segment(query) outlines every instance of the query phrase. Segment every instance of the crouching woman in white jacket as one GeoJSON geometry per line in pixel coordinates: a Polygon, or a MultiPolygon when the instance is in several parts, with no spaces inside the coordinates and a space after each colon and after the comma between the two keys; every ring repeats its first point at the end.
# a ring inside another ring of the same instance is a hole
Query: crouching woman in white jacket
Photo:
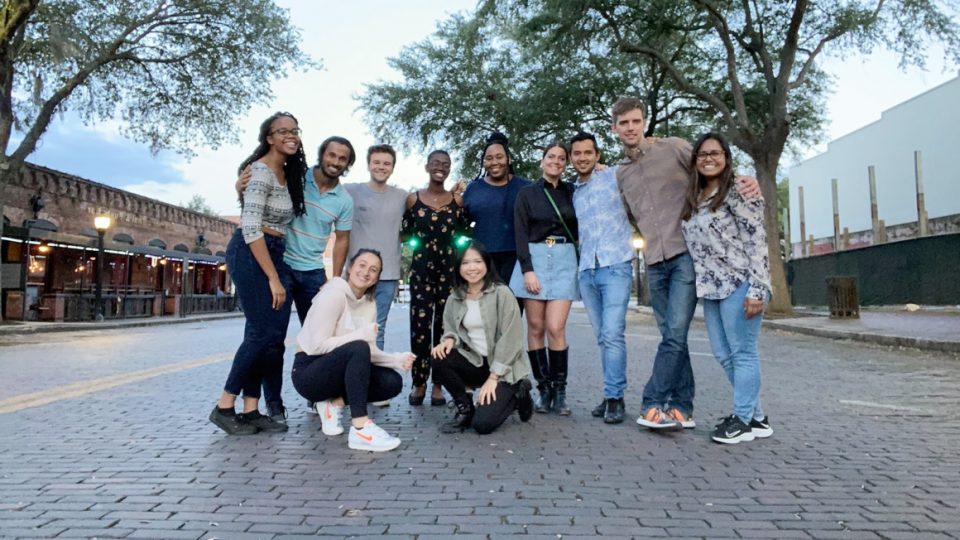
{"type": "Polygon", "coordinates": [[[346,278],[332,277],[314,298],[297,340],[299,345],[291,375],[294,388],[306,399],[315,402],[321,417],[323,433],[332,436],[341,434],[340,415],[344,406],[349,405],[352,419],[348,442],[348,448],[378,452],[391,450],[399,446],[401,440],[388,434],[368,417],[367,403],[388,400],[399,394],[403,387],[402,376],[395,370],[409,370],[415,357],[410,353],[385,353],[376,346],[377,328],[375,303],[373,297],[382,267],[381,257],[376,250],[361,249],[350,259],[346,278]]]}

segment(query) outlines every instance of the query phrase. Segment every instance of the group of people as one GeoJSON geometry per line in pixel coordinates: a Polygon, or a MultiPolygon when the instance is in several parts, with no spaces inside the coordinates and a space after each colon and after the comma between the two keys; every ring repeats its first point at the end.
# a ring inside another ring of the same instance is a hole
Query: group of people
{"type": "Polygon", "coordinates": [[[771,293],[760,189],[754,177],[734,177],[729,146],[719,134],[706,133],[692,145],[678,138],[646,138],[643,101],[622,97],[612,107],[612,129],[623,145],[625,159],[616,166],[603,166],[595,135],[580,132],[567,143],[551,143],[542,151],[541,178],[534,183],[514,174],[508,138],[496,132],[489,137],[481,155],[481,172],[473,181],[446,188],[452,159],[441,149],[427,155],[427,186],[412,193],[387,185],[397,157],[391,146],[375,145],[367,151],[368,183],[340,184],[340,179],[355,162],[355,151],[348,140],[334,136],[321,143],[316,167],[307,167],[295,117],[279,112],[262,123],[257,150],[242,164],[236,186],[242,205],[241,224],[227,248],[227,263],[246,315],[245,334],[211,421],[229,434],[286,431],[286,414],[280,395],[285,337],[292,302],[302,323],[290,380],[320,415],[323,434],[342,435],[341,410],[350,407],[349,448],[385,452],[401,443],[368,418],[368,403],[387,401],[402,392],[401,371],[412,370],[411,406],[423,405],[431,381],[430,405],[445,405],[444,388],[454,401],[455,413],[442,430],[449,433],[471,428],[481,434],[493,432],[515,411],[525,423],[535,412],[571,415],[567,402],[568,352],[565,329],[572,302],[582,298],[599,346],[604,385],[602,401],[591,413],[609,424],[624,422],[626,380],[626,314],[632,282],[634,223],[643,235],[651,303],[661,337],[636,423],[655,431],[693,428],[694,384],[686,337],[698,298],[702,298],[712,350],[733,386],[733,410],[711,432],[715,442],[736,443],[773,434],[759,401],[760,375],[757,345],[763,308],[771,293]],[[399,279],[401,241],[414,248],[410,272],[410,352],[384,353],[384,328],[399,279]],[[330,281],[322,262],[327,239],[336,234],[330,281]],[[569,163],[577,174],[574,182],[562,180],[569,163]],[[258,411],[261,388],[268,414],[258,411]],[[537,384],[537,400],[531,394],[530,374],[537,384]],[[235,400],[243,396],[242,411],[237,414],[235,400]]]}

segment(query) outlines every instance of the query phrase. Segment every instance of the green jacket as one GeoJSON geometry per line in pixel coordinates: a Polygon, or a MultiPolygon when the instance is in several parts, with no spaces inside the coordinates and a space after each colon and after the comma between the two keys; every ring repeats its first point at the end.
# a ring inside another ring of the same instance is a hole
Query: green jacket
{"type": "MultiPolygon", "coordinates": [[[[509,288],[502,284],[495,284],[483,291],[479,299],[481,317],[484,322],[490,370],[506,383],[513,384],[528,377],[531,372],[529,361],[524,353],[523,334],[519,310],[516,299],[509,288]]],[[[455,347],[473,365],[479,367],[483,366],[483,357],[475,351],[462,324],[467,310],[465,290],[456,287],[447,300],[444,310],[443,325],[445,333],[440,339],[453,338],[455,347]]]]}

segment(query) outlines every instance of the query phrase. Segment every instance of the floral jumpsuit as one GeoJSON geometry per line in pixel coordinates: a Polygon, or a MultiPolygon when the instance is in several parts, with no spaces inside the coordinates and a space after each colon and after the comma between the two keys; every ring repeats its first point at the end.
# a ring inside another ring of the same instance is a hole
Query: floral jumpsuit
{"type": "Polygon", "coordinates": [[[433,209],[421,201],[418,194],[414,205],[406,211],[403,218],[402,231],[404,238],[415,237],[420,241],[413,252],[410,276],[410,315],[411,351],[417,356],[412,368],[413,387],[425,385],[430,375],[430,349],[437,345],[443,332],[442,322],[444,306],[453,286],[456,256],[455,239],[467,230],[466,211],[454,201],[438,209],[433,209]]]}

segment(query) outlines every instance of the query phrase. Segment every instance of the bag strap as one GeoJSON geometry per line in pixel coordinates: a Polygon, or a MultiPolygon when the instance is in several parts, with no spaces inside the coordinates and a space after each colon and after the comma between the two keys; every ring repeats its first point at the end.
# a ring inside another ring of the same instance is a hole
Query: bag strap
{"type": "Polygon", "coordinates": [[[575,247],[577,247],[577,243],[574,237],[566,223],[557,206],[554,200],[544,185],[543,190],[548,200],[555,211],[562,224],[564,229],[566,232],[568,237],[575,247]]]}

